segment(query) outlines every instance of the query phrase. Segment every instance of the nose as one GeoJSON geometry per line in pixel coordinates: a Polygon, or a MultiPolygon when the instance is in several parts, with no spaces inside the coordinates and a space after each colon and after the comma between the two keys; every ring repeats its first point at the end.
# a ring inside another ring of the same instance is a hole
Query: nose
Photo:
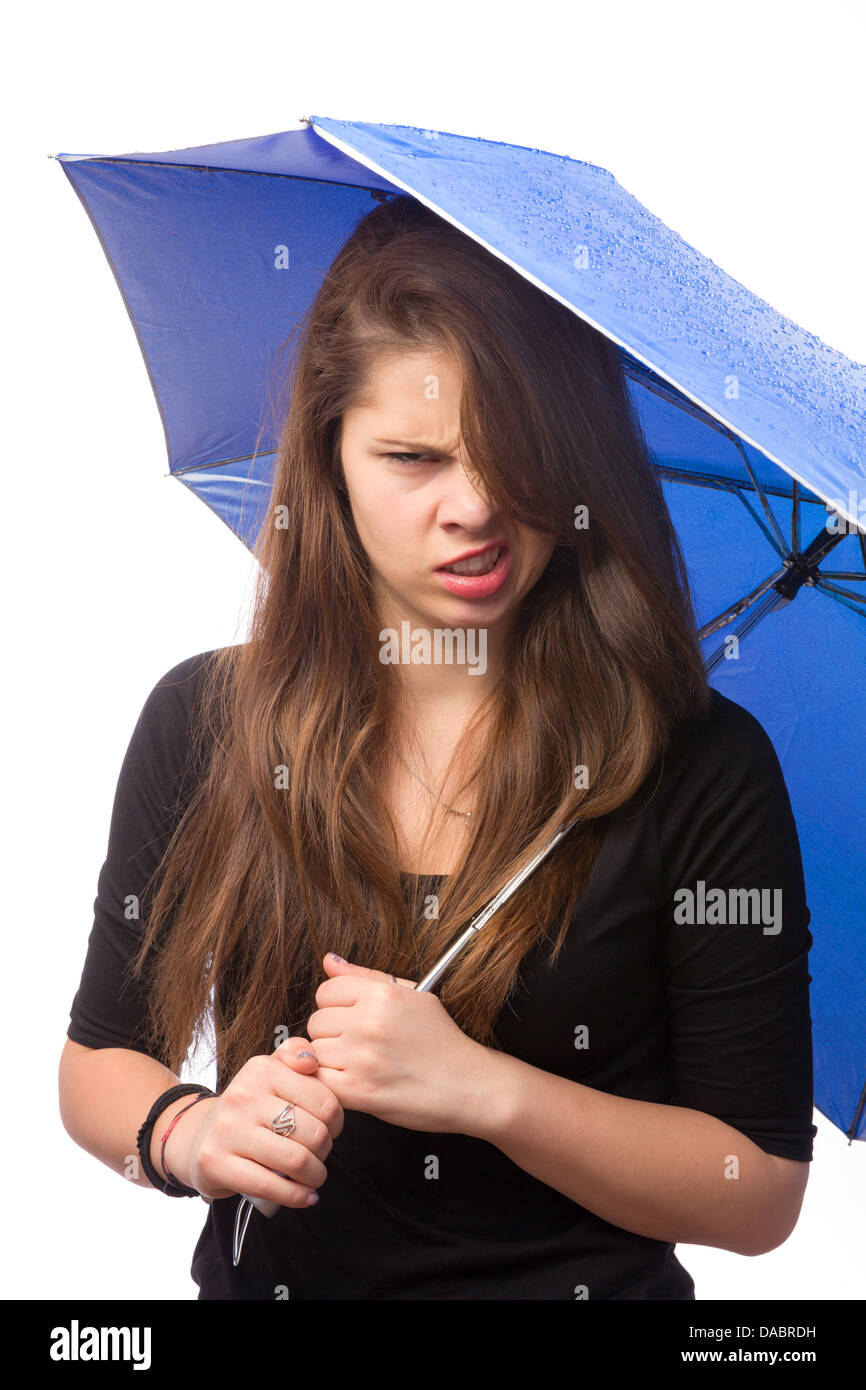
{"type": "Polygon", "coordinates": [[[443,472],[443,492],[438,517],[440,524],[457,524],[467,530],[481,529],[500,509],[490,496],[480,476],[473,471],[468,460],[458,460],[443,472]]]}

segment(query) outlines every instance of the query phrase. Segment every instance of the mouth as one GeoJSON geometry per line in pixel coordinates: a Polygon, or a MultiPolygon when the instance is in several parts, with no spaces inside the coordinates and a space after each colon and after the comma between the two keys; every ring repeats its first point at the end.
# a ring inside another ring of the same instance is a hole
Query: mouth
{"type": "Polygon", "coordinates": [[[487,574],[493,571],[505,546],[499,544],[491,546],[476,554],[448,565],[438,567],[439,572],[444,572],[462,575],[478,576],[487,574]]]}
{"type": "Polygon", "coordinates": [[[434,572],[439,578],[439,583],[452,595],[467,600],[484,600],[490,598],[502,589],[508,577],[510,566],[510,548],[503,544],[493,544],[477,554],[438,568],[434,572]]]}

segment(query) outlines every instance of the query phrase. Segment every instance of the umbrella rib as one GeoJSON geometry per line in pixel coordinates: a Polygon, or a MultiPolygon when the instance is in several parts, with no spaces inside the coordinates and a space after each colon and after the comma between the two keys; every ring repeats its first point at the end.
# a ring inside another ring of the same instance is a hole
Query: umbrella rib
{"type": "MultiPolygon", "coordinates": [[[[711,474],[701,474],[691,470],[676,469],[670,466],[656,465],[658,473],[669,481],[727,491],[737,497],[763,532],[769,543],[783,558],[787,558],[791,552],[787,547],[787,542],[777,526],[775,536],[768,528],[759,514],[752,506],[744,495],[743,489],[749,487],[748,483],[711,474]]],[[[759,487],[750,467],[749,472],[756,490],[761,494],[766,509],[766,494],[787,498],[793,496],[787,489],[774,485],[759,487]]]]}
{"type": "Polygon", "coordinates": [[[756,477],[740,440],[735,437],[734,442],[740,453],[745,467],[751,479],[755,490],[760,498],[764,511],[771,528],[777,539],[777,545],[780,555],[784,556],[789,553],[788,543],[781,530],[762,487],[756,477]]]}
{"type": "Polygon", "coordinates": [[[834,602],[846,607],[851,611],[861,617],[866,616],[866,611],[861,602],[855,603],[844,597],[835,593],[829,591],[829,589],[823,589],[825,596],[834,602]]]}
{"type": "MultiPolygon", "coordinates": [[[[828,581],[822,577],[818,577],[815,581],[816,586],[844,596],[859,604],[866,604],[866,595],[856,593],[843,587],[828,581]]],[[[866,578],[866,576],[860,576],[860,578],[866,578]]]]}
{"type": "MultiPolygon", "coordinates": [[[[695,470],[655,463],[656,471],[669,481],[733,492],[742,488],[749,489],[750,485],[746,480],[727,478],[721,475],[699,472],[695,470]]],[[[791,498],[791,493],[786,487],[763,484],[765,493],[787,499],[791,498]]],[[[816,495],[814,503],[824,505],[816,495]]]]}
{"type": "MultiPolygon", "coordinates": [[[[780,547],[775,536],[770,531],[756,510],[743,494],[741,488],[736,486],[731,489],[735,493],[762,531],[771,545],[779,554],[783,558],[787,558],[791,552],[787,549],[780,547]]],[[[784,543],[784,539],[777,528],[777,533],[784,543]]]]}
{"type": "Polygon", "coordinates": [[[699,639],[703,640],[735,618],[739,616],[780,578],[786,573],[785,569],[781,568],[770,575],[756,588],[699,630],[698,635],[699,639]]]}
{"type": "MultiPolygon", "coordinates": [[[[824,580],[818,567],[821,560],[842,541],[842,535],[828,533],[825,527],[815,536],[804,554],[783,556],[783,567],[765,579],[756,588],[699,630],[698,637],[702,640],[724,627],[750,607],[773,586],[778,590],[776,595],[768,595],[734,632],[737,638],[743,637],[768,613],[778,606],[784,606],[794,598],[803,583],[830,591],[829,596],[841,595],[837,600],[853,608],[848,598],[857,603],[866,603],[866,595],[858,595],[824,580]]],[[[725,654],[724,642],[706,662],[708,674],[716,666],[725,654]]],[[[757,514],[749,507],[762,529],[766,530],[757,514]]]]}
{"type": "Polygon", "coordinates": [[[120,156],[96,156],[90,157],[92,163],[105,163],[132,167],[157,168],[163,171],[168,168],[213,174],[229,173],[262,178],[281,179],[294,182],[324,184],[336,188],[346,188],[369,194],[374,197],[376,193],[391,194],[389,189],[372,189],[366,184],[345,183],[341,180],[323,178],[310,174],[291,174],[265,170],[254,170],[214,165],[176,162],[170,164],[157,160],[131,159],[120,156]]]}
{"type": "MultiPolygon", "coordinates": [[[[261,452],[227,458],[196,465],[189,465],[175,469],[171,469],[166,476],[179,477],[195,471],[203,471],[259,458],[265,458],[274,454],[276,450],[269,450],[261,452]]],[[[255,479],[248,479],[252,482],[259,481],[255,479]]]]}
{"type": "Polygon", "coordinates": [[[732,437],[730,429],[720,421],[686,398],[672,386],[651,375],[648,368],[620,348],[620,359],[626,375],[630,376],[651,392],[675,405],[689,415],[728,438],[732,437]]]}
{"type": "Polygon", "coordinates": [[[705,663],[705,669],[708,676],[726,655],[726,643],[731,635],[735,636],[738,641],[743,637],[768,613],[773,611],[782,602],[782,595],[778,592],[766,594],[762,601],[748,615],[732,634],[727,634],[726,638],[707,659],[705,663]]]}
{"type": "Polygon", "coordinates": [[[862,1089],[852,1122],[846,1133],[850,1144],[856,1137],[856,1132],[860,1116],[866,1104],[866,1081],[862,1089]]]}

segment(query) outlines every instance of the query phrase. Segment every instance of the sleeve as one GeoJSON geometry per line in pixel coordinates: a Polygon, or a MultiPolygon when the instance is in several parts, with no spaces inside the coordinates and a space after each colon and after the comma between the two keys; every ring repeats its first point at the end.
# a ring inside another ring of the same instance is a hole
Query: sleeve
{"type": "Polygon", "coordinates": [[[143,982],[127,977],[127,969],[137,950],[145,925],[139,910],[149,881],[160,863],[173,830],[191,794],[188,732],[191,707],[202,662],[211,653],[203,653],[179,663],[162,677],[148,695],[131,736],[119,773],[110,822],[107,851],[98,879],[93,922],[79,986],[71,1005],[67,1037],[91,1048],[120,1047],[144,1052],[167,1064],[150,1036],[143,982]]]}
{"type": "Polygon", "coordinates": [[[667,1037],[674,1104],[712,1114],[745,1135],[769,1154],[810,1162],[814,1135],[812,1046],[808,962],[812,940],[799,841],[786,784],[773,744],[760,723],[745,709],[715,692],[710,719],[680,746],[656,816],[664,889],[661,937],[667,1016],[667,1037]]]}

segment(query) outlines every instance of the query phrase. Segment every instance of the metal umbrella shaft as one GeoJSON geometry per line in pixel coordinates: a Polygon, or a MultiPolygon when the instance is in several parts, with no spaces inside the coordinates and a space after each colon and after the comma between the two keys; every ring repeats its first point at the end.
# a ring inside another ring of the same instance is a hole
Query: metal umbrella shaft
{"type": "Polygon", "coordinates": [[[437,984],[451,963],[469,943],[477,933],[546,857],[575,824],[576,818],[560,829],[536,855],[519,871],[472,921],[428,973],[414,988],[419,991],[429,991],[437,984]]]}

